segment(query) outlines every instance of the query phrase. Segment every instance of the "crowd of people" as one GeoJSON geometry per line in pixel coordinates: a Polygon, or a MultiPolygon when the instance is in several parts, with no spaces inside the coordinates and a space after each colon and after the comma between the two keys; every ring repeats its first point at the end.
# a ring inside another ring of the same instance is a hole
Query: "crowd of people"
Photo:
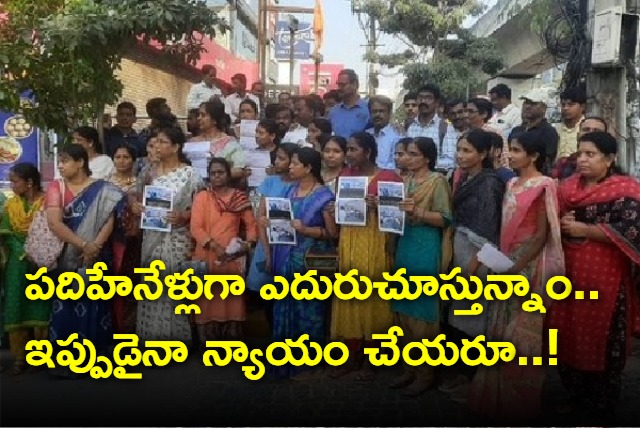
{"type": "MultiPolygon", "coordinates": [[[[640,184],[617,167],[618,144],[601,118],[585,116],[586,95],[579,87],[561,93],[563,123],[555,127],[544,119],[548,97],[538,89],[525,95],[522,111],[511,102],[511,90],[503,84],[490,89],[488,97],[445,100],[438,87],[430,83],[404,97],[404,121],[394,121],[393,101],[381,96],[361,99],[357,74],[347,68],[338,75],[337,90],[324,96],[281,94],[277,104],[263,104],[262,98],[245,93],[246,79],[236,76],[234,93],[224,98],[214,85],[215,69],[206,66],[202,83],[193,88],[187,102],[190,116],[185,134],[161,97],[146,104],[151,124],[137,135],[134,130],[136,107],[126,101],[117,106],[116,125],[105,134],[103,145],[95,128],[81,127],[73,132],[73,143],[60,149],[58,167],[61,177],[44,188],[36,167],[22,163],[11,168],[10,179],[14,196],[5,202],[0,229],[6,253],[3,318],[15,362],[4,373],[19,375],[26,371],[25,344],[30,339],[64,339],[76,331],[107,353],[114,333],[135,333],[143,340],[176,340],[202,347],[207,340],[242,340],[248,300],[263,310],[275,341],[307,334],[313,342],[344,341],[350,350],[350,361],[327,372],[334,379],[353,374],[354,381],[371,382],[377,372],[364,356],[364,349],[379,346],[371,337],[396,325],[404,330],[403,342],[435,339],[441,332],[457,344],[484,334],[488,340],[513,342],[520,356],[545,356],[547,328],[558,328],[558,371],[571,398],[559,410],[611,414],[619,397],[625,360],[638,322],[635,268],[640,262],[640,184]],[[491,271],[478,260],[478,251],[489,242],[515,263],[507,273],[525,275],[533,291],[545,297],[544,284],[553,276],[566,275],[575,290],[598,291],[598,300],[545,301],[547,314],[523,312],[521,297],[505,301],[480,300],[486,310],[479,316],[455,316],[455,310],[469,309],[472,301],[446,302],[425,295],[414,301],[386,301],[374,296],[365,301],[265,301],[259,289],[279,275],[288,279],[306,271],[310,252],[335,250],[339,273],[354,270],[376,282],[383,280],[382,274],[405,267],[408,275],[437,275],[459,266],[463,276],[486,277],[491,271]],[[163,295],[158,301],[137,301],[126,298],[103,301],[29,301],[24,294],[27,273],[35,269],[23,252],[31,221],[41,208],[46,212],[49,228],[66,245],[58,261],[58,272],[78,271],[104,260],[113,274],[135,277],[134,269],[162,259],[168,273],[179,272],[192,259],[206,262],[208,273],[242,275],[246,280],[248,295],[196,302],[203,312],[192,317],[175,315],[176,302],[163,295]],[[368,177],[366,226],[336,225],[335,196],[338,177],[368,177]],[[237,140],[240,120],[258,120],[257,145],[272,154],[267,178],[256,188],[247,187],[246,155],[237,140]],[[406,196],[399,204],[407,219],[403,235],[380,232],[376,215],[378,182],[403,182],[406,196]],[[173,190],[173,209],[167,216],[172,231],[140,230],[143,189],[147,184],[173,190]],[[290,199],[296,245],[268,244],[265,198],[290,199]],[[182,151],[187,141],[210,143],[209,177],[201,177],[182,151]],[[230,254],[228,249],[239,237],[241,244],[230,254]]],[[[516,359],[512,363],[475,367],[460,363],[447,370],[405,365],[403,373],[389,385],[414,397],[434,387],[481,414],[497,418],[533,418],[540,412],[545,366],[519,366],[516,359]]],[[[311,382],[325,372],[302,367],[272,367],[273,376],[311,382]]],[[[68,370],[52,370],[53,375],[69,377],[68,370]]]]}

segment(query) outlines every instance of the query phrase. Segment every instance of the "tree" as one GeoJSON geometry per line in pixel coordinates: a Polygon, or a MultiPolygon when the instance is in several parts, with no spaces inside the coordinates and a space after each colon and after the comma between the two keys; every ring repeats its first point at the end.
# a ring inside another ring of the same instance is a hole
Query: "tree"
{"type": "Polygon", "coordinates": [[[464,21],[470,16],[478,16],[483,10],[483,5],[477,0],[363,0],[362,9],[377,21],[381,31],[394,36],[406,44],[407,49],[403,52],[384,55],[376,53],[370,54],[365,59],[372,60],[390,68],[401,66],[406,77],[404,87],[413,91],[426,82],[437,83],[447,96],[466,97],[468,92],[477,90],[482,87],[487,75],[495,74],[504,66],[495,41],[490,38],[477,38],[463,28],[464,21]],[[451,40],[452,35],[457,36],[457,40],[451,40]]]}
{"type": "Polygon", "coordinates": [[[216,31],[226,31],[226,23],[201,0],[13,0],[6,3],[0,3],[0,17],[5,16],[5,22],[0,23],[0,65],[5,63],[5,78],[0,78],[0,109],[11,111],[21,110],[20,95],[29,90],[37,102],[33,106],[21,109],[27,120],[35,126],[66,133],[69,127],[81,121],[101,116],[105,105],[115,104],[124,89],[115,74],[120,67],[123,56],[138,44],[157,43],[170,60],[194,64],[203,50],[204,35],[214,38],[216,31]]]}

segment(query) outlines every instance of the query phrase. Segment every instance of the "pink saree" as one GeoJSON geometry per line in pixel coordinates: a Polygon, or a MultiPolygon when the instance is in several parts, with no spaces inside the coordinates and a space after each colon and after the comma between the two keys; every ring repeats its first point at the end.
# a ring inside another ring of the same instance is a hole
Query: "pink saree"
{"type": "MultiPolygon", "coordinates": [[[[545,376],[545,366],[518,366],[518,357],[523,356],[529,357],[542,356],[547,334],[544,330],[544,314],[523,312],[521,305],[527,299],[516,297],[508,300],[491,302],[488,311],[487,341],[509,341],[516,346],[517,354],[514,362],[479,368],[472,382],[469,398],[469,407],[478,413],[501,420],[521,420],[538,416],[541,409],[542,388],[545,376]]],[[[526,182],[521,189],[514,190],[513,186],[517,179],[511,179],[504,197],[500,250],[513,260],[517,260],[526,250],[527,245],[537,230],[537,221],[540,211],[544,209],[549,225],[549,232],[546,244],[537,257],[529,263],[521,274],[529,279],[531,292],[539,294],[548,305],[544,291],[547,280],[557,275],[564,275],[564,256],[562,250],[557,198],[557,186],[553,179],[546,177],[537,177],[526,182]]]]}

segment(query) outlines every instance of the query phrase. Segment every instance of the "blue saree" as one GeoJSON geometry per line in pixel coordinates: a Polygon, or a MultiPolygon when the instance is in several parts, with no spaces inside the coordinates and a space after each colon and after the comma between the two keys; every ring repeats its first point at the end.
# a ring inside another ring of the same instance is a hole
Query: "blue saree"
{"type": "MultiPolygon", "coordinates": [[[[286,339],[296,340],[303,334],[309,334],[309,340],[320,343],[324,343],[325,333],[325,301],[298,301],[288,296],[284,300],[274,301],[273,316],[274,314],[273,337],[274,341],[282,341],[286,339]]],[[[317,245],[330,245],[327,243],[297,233],[297,245],[274,245],[272,251],[273,268],[275,275],[284,277],[292,281],[295,273],[305,274],[306,270],[304,257],[307,251],[317,245]]],[[[305,227],[324,227],[323,211],[329,203],[334,200],[334,194],[324,185],[305,197],[296,197],[298,190],[298,184],[286,191],[285,197],[291,200],[293,214],[295,219],[301,220],[305,227]]],[[[276,377],[291,377],[308,368],[288,365],[274,368],[276,377]]]]}
{"type": "MultiPolygon", "coordinates": [[[[82,298],[78,300],[65,300],[53,299],[52,306],[52,315],[49,331],[49,338],[54,344],[54,349],[58,350],[54,341],[60,339],[66,339],[73,333],[78,333],[80,339],[88,339],[93,343],[100,354],[106,352],[110,344],[111,338],[111,322],[110,301],[95,301],[82,298]]],[[[115,186],[103,180],[98,180],[91,184],[79,194],[68,204],[64,205],[63,214],[63,221],[73,232],[87,242],[93,242],[101,230],[108,221],[125,202],[124,194],[115,186]]],[[[67,244],[58,260],[58,275],[67,272],[77,272],[81,267],[81,251],[75,247],[67,244]]],[[[106,263],[111,270],[111,245],[105,244],[98,260],[106,263]]]]}
{"type": "MultiPolygon", "coordinates": [[[[264,272],[265,254],[264,247],[260,242],[256,247],[251,261],[246,283],[248,289],[254,291],[258,292],[264,284],[268,284],[273,282],[273,275],[264,272]]],[[[293,183],[284,181],[278,174],[274,176],[268,176],[256,190],[261,197],[284,197],[287,191],[292,187],[293,183]]]]}

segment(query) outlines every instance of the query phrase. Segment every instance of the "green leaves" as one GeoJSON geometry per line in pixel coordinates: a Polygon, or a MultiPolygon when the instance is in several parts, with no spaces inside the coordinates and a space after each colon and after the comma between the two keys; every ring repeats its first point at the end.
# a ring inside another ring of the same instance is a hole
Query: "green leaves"
{"type": "Polygon", "coordinates": [[[362,10],[375,17],[382,32],[397,36],[408,44],[406,51],[380,55],[368,55],[364,58],[392,68],[401,66],[406,78],[404,84],[405,88],[414,90],[428,82],[437,83],[448,97],[466,97],[468,88],[471,92],[482,87],[487,75],[496,74],[503,66],[501,54],[494,40],[489,38],[477,39],[468,31],[462,28],[464,21],[470,16],[476,16],[482,13],[484,9],[483,3],[477,0],[364,0],[362,10]],[[457,40],[447,40],[447,35],[458,35],[457,40]]]}
{"type": "Polygon", "coordinates": [[[123,54],[142,39],[143,43],[150,43],[152,39],[164,44],[164,52],[171,52],[180,61],[196,62],[203,50],[202,37],[194,37],[195,32],[214,37],[217,31],[224,31],[228,25],[200,0],[13,0],[0,4],[0,11],[6,11],[10,17],[9,22],[0,26],[0,66],[7,64],[12,80],[0,79],[0,109],[15,111],[19,109],[19,92],[32,89],[39,103],[24,114],[36,126],[50,128],[64,133],[72,123],[95,117],[104,105],[115,103],[122,92],[122,84],[115,76],[115,70],[119,69],[123,54]]]}

